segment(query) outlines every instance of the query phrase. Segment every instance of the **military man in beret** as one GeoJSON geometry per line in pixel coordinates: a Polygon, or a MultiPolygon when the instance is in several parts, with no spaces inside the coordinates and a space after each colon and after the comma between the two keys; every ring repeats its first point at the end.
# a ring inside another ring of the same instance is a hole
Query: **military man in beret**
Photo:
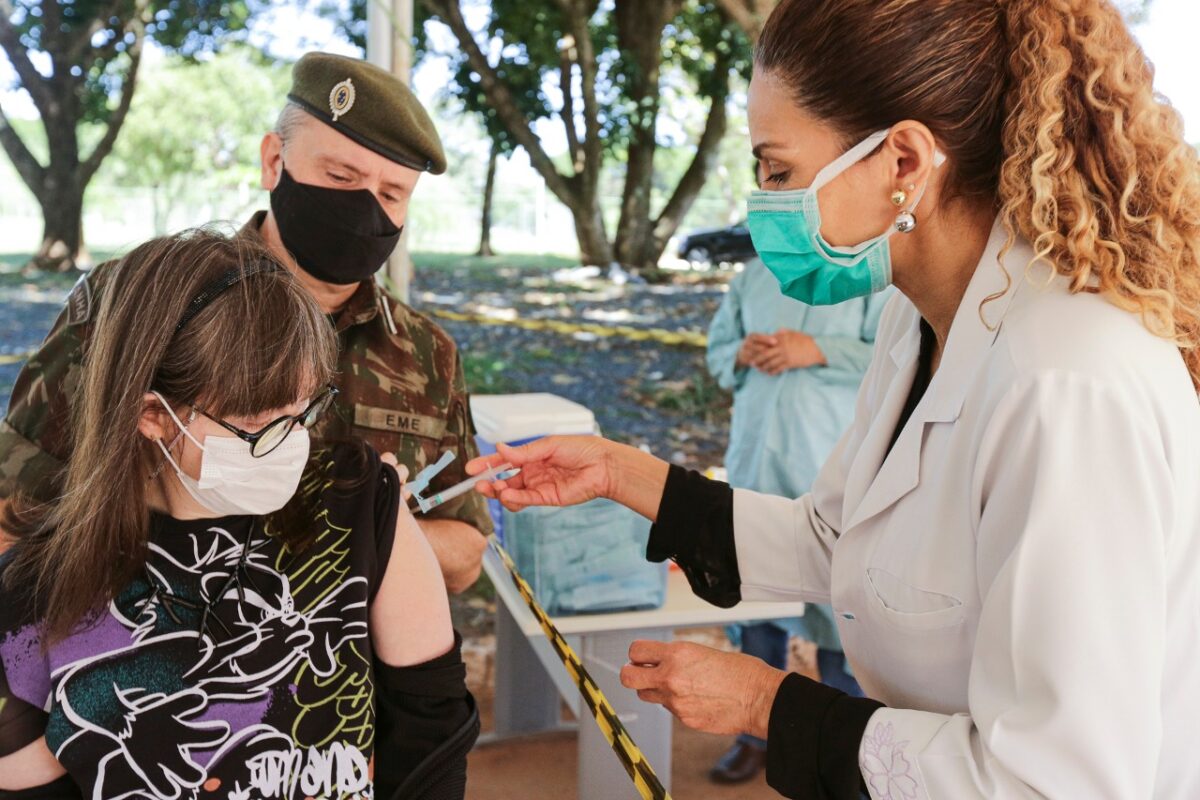
{"type": "MultiPolygon", "coordinates": [[[[316,433],[328,437],[359,436],[415,473],[449,449],[457,456],[432,485],[434,491],[467,478],[462,466],[477,454],[461,361],[454,342],[439,326],[382,290],[373,278],[397,244],[414,187],[422,173],[442,174],[447,164],[434,123],[409,89],[389,73],[363,61],[325,53],[309,53],[294,65],[292,87],[274,132],[266,133],[261,144],[261,181],[270,194],[270,209],[256,213],[238,235],[263,240],[314,296],[337,328],[341,344],[337,402],[316,433]]],[[[58,491],[58,472],[70,449],[70,406],[91,326],[113,262],[98,267],[77,285],[44,344],[20,372],[0,434],[0,499],[22,489],[42,498],[58,491]]],[[[421,520],[451,591],[462,592],[478,578],[486,536],[492,529],[486,506],[477,494],[469,493],[437,508],[421,520]]]]}

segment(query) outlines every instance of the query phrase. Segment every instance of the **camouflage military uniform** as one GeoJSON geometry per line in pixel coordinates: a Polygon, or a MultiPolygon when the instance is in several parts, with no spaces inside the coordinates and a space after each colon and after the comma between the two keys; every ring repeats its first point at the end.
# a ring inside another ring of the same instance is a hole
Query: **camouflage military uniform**
{"type": "MultiPolygon", "coordinates": [[[[437,491],[467,478],[463,465],[477,454],[462,367],[455,343],[437,324],[386,294],[373,281],[364,281],[333,320],[339,334],[339,373],[334,381],[341,393],[314,433],[326,437],[360,436],[380,452],[393,452],[412,475],[450,449],[457,457],[430,486],[437,491]],[[395,327],[388,324],[382,313],[390,313],[395,327]]],[[[79,382],[81,362],[103,288],[115,262],[102,264],[78,284],[40,350],[28,360],[16,380],[6,419],[0,425],[0,497],[9,498],[19,487],[44,500],[57,495],[59,474],[70,450],[70,404],[79,382]]],[[[493,530],[484,500],[475,493],[468,493],[431,511],[428,518],[461,520],[487,534],[493,530]]],[[[257,213],[238,235],[258,237],[265,212],[257,213]]]]}

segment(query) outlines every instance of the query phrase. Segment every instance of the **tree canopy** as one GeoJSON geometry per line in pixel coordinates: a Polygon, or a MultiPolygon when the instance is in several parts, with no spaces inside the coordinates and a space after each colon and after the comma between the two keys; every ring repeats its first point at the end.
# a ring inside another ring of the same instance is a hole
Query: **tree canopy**
{"type": "Polygon", "coordinates": [[[145,42],[151,39],[167,50],[192,59],[215,48],[224,38],[243,31],[256,5],[243,0],[0,0],[0,43],[15,72],[18,85],[27,92],[39,114],[47,144],[47,159],[40,161],[0,109],[0,144],[43,209],[44,235],[34,262],[44,268],[67,269],[73,266],[82,244],[82,205],[85,188],[114,147],[132,104],[145,42]],[[79,133],[82,125],[97,126],[102,132],[86,153],[79,133]]]}
{"type": "Polygon", "coordinates": [[[589,263],[619,262],[636,267],[655,263],[704,183],[727,125],[726,107],[732,75],[749,70],[749,48],[745,38],[715,3],[698,0],[558,0],[544,3],[504,0],[483,3],[455,0],[419,0],[429,19],[446,25],[459,45],[452,58],[454,79],[450,92],[468,109],[480,113],[489,132],[510,147],[522,147],[552,193],[573,212],[582,258],[589,263]],[[687,82],[708,112],[690,141],[664,140],[661,122],[663,82],[687,82]],[[653,207],[654,160],[660,144],[693,148],[693,158],[658,209],[653,207]],[[616,159],[625,161],[620,212],[612,234],[600,204],[604,163],[616,159]],[[568,149],[563,158],[551,153],[538,131],[544,120],[560,123],[568,149]],[[479,29],[467,24],[468,15],[487,20],[479,29]]]}

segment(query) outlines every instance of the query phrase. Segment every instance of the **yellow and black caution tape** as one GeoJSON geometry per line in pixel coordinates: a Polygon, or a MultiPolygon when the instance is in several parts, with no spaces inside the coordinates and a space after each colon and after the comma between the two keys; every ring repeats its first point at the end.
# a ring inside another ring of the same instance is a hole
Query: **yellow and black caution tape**
{"type": "Polygon", "coordinates": [[[25,361],[38,351],[34,349],[23,353],[9,354],[0,354],[0,366],[4,366],[14,364],[21,363],[25,361]]]}
{"type": "Polygon", "coordinates": [[[493,535],[489,540],[492,547],[506,567],[518,591],[539,623],[555,652],[573,680],[596,723],[632,781],[643,800],[669,800],[670,796],[657,777],[654,771],[628,733],[618,716],[576,654],[539,604],[527,582],[521,577],[510,557],[493,535]]]}
{"type": "Polygon", "coordinates": [[[707,344],[706,333],[695,331],[675,331],[651,328],[638,328],[630,326],[608,326],[592,323],[579,323],[556,320],[518,318],[504,318],[481,314],[473,314],[440,309],[427,309],[425,314],[454,321],[517,327],[528,330],[546,330],[563,334],[585,333],[605,338],[612,337],[633,341],[653,341],[669,345],[705,348],[707,344]]]}

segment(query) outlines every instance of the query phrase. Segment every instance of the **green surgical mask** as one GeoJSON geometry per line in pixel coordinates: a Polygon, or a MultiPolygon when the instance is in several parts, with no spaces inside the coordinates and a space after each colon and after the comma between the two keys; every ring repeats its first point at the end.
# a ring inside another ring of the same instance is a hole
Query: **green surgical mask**
{"type": "MultiPolygon", "coordinates": [[[[753,191],[748,201],[748,225],[757,254],[779,282],[784,295],[811,305],[830,305],[881,291],[892,282],[889,238],[899,228],[892,226],[878,236],[853,247],[836,247],[827,243],[820,234],[821,220],[817,192],[840,174],[872,153],[888,137],[889,129],[874,133],[821,170],[808,188],[788,191],[753,191]]],[[[911,215],[923,193],[923,188],[904,214],[911,215]]],[[[946,158],[936,151],[934,165],[939,167],[946,158]]]]}

